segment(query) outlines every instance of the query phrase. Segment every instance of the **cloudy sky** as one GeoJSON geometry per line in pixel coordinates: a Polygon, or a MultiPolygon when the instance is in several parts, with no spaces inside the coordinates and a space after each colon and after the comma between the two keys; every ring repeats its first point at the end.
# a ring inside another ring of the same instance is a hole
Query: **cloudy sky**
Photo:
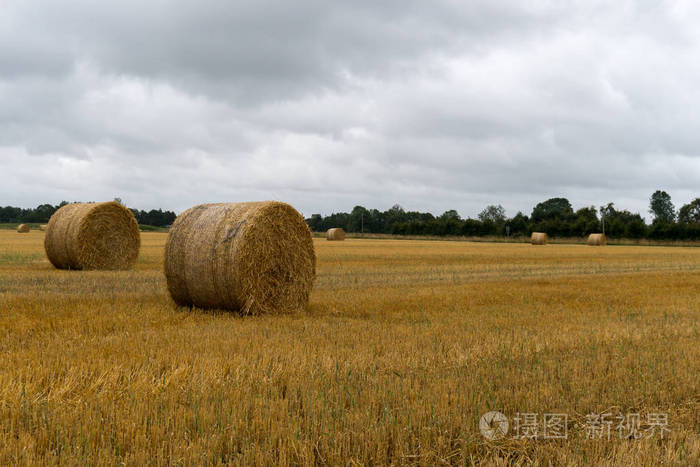
{"type": "Polygon", "coordinates": [[[238,0],[122,0],[118,2],[2,0],[0,8],[0,205],[34,206],[44,202],[122,198],[130,207],[182,210],[203,202],[279,199],[291,203],[306,215],[351,209],[356,204],[385,209],[396,203],[412,210],[426,210],[438,214],[450,208],[472,218],[487,204],[502,204],[511,216],[519,209],[529,214],[535,202],[559,195],[570,199],[575,208],[609,203],[647,215],[649,194],[660,188],[670,192],[677,207],[700,194],[700,3],[693,1],[560,1],[356,0],[351,2],[238,0]]]}

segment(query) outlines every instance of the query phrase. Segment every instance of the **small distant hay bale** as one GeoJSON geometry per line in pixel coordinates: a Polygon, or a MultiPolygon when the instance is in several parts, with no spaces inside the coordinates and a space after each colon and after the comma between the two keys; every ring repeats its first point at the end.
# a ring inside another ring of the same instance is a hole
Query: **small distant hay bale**
{"type": "Polygon", "coordinates": [[[533,232],[531,236],[531,244],[536,245],[546,245],[548,241],[548,237],[546,233],[538,232],[533,232]]]}
{"type": "Polygon", "coordinates": [[[345,237],[345,231],[341,228],[332,228],[327,230],[327,240],[330,241],[344,241],[345,237]]]}
{"type": "Polygon", "coordinates": [[[239,312],[243,314],[290,313],[306,307],[316,274],[316,260],[311,232],[302,216],[290,205],[279,202],[260,202],[206,204],[193,207],[179,215],[169,231],[165,254],[165,272],[169,293],[178,305],[222,309],[239,312]]]}
{"type": "Polygon", "coordinates": [[[140,236],[137,222],[132,212],[117,201],[101,203],[77,203],[65,205],[53,214],[48,223],[44,244],[47,256],[53,265],[59,269],[110,270],[122,270],[131,268],[137,260],[140,246],[140,236]]]}
{"type": "Polygon", "coordinates": [[[47,229],[47,224],[43,224],[39,226],[39,230],[42,231],[46,231],[47,229]]]}
{"type": "Polygon", "coordinates": [[[30,232],[30,228],[28,225],[24,224],[20,224],[19,226],[18,224],[17,231],[19,233],[28,233],[30,232]]]}
{"type": "Polygon", "coordinates": [[[605,234],[599,233],[593,233],[588,236],[587,243],[587,245],[592,246],[605,246],[607,242],[605,234]]]}

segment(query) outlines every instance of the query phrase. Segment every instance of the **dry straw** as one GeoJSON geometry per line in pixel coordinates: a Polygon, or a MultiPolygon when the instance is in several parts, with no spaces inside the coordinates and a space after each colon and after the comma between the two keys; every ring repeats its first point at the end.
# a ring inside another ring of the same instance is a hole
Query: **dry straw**
{"type": "Polygon", "coordinates": [[[587,240],[587,245],[594,246],[605,246],[607,242],[607,240],[605,234],[599,233],[594,233],[590,234],[587,240]]]}
{"type": "Polygon", "coordinates": [[[30,232],[30,228],[28,225],[24,224],[20,224],[19,226],[18,224],[17,231],[19,233],[26,233],[30,232]]]}
{"type": "Polygon", "coordinates": [[[534,245],[544,245],[548,242],[548,237],[546,233],[538,232],[533,232],[531,236],[531,243],[534,245]]]}
{"type": "Polygon", "coordinates": [[[343,229],[341,228],[332,228],[327,231],[327,240],[332,241],[343,241],[345,238],[345,233],[343,229]]]}
{"type": "Polygon", "coordinates": [[[138,256],[140,245],[140,236],[137,222],[132,212],[118,202],[106,202],[104,203],[77,203],[65,205],[55,212],[49,221],[45,238],[45,248],[48,258],[55,267],[61,269],[94,269],[107,270],[128,269],[134,265],[138,256]]]}
{"type": "Polygon", "coordinates": [[[283,202],[259,202],[207,204],[194,207],[179,215],[169,231],[165,255],[165,271],[169,292],[178,305],[225,309],[250,314],[294,312],[307,306],[314,280],[316,261],[311,233],[302,216],[292,207],[283,202]]]}
{"type": "Polygon", "coordinates": [[[46,225],[48,224],[42,224],[39,226],[39,230],[43,232],[44,231],[46,231],[48,226],[46,225]]]}

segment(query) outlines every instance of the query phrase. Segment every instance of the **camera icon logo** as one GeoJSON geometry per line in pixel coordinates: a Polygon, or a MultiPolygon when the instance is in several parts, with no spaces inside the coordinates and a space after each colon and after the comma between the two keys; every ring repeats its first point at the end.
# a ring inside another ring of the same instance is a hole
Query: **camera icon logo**
{"type": "Polygon", "coordinates": [[[503,413],[496,411],[491,411],[482,415],[479,421],[479,429],[484,438],[491,441],[498,440],[506,436],[509,428],[508,418],[503,413]]]}

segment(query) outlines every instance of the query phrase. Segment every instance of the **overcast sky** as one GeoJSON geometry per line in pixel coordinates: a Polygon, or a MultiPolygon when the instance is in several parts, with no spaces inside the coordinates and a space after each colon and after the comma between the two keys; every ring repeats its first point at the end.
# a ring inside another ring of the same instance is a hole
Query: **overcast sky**
{"type": "Polygon", "coordinates": [[[700,195],[700,3],[695,1],[431,1],[419,0],[289,1],[207,0],[98,2],[91,0],[2,0],[0,10],[0,205],[31,207],[46,202],[122,199],[129,207],[182,210],[203,202],[279,199],[290,203],[307,215],[352,209],[356,203],[385,210],[397,202],[407,209],[441,213],[450,208],[473,218],[486,204],[502,204],[510,217],[520,209],[528,215],[535,203],[554,196],[566,196],[576,208],[615,201],[617,207],[647,214],[649,195],[658,188],[668,191],[677,207],[700,195]]]}

